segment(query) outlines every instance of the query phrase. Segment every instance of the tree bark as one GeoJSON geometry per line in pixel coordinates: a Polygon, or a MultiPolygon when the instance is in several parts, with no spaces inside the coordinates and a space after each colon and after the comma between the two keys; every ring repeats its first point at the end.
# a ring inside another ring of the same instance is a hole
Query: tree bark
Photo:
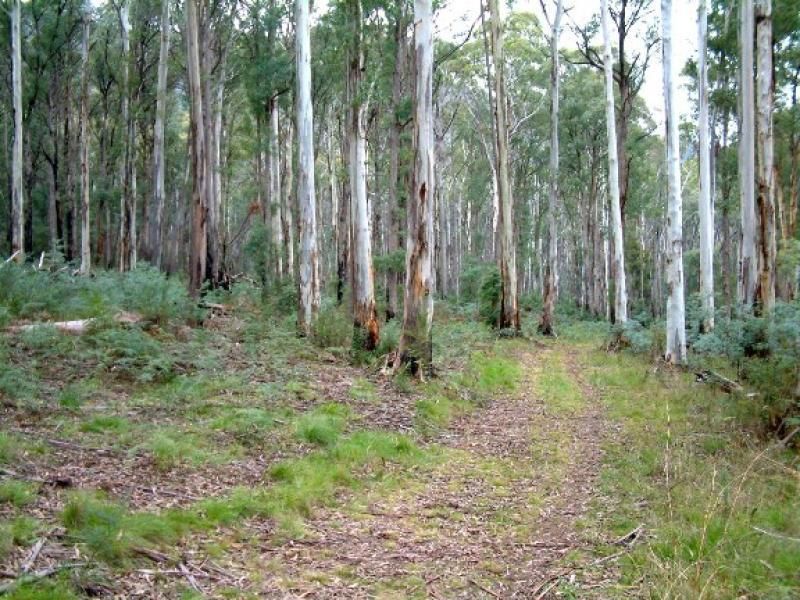
{"type": "Polygon", "coordinates": [[[23,132],[21,53],[21,0],[12,0],[10,8],[11,33],[12,93],[14,128],[12,151],[11,204],[11,253],[19,263],[24,262],[25,234],[24,200],[22,171],[23,163],[23,132]]]}
{"type": "Polygon", "coordinates": [[[186,0],[186,9],[187,68],[188,74],[190,109],[191,170],[192,182],[192,218],[189,275],[189,292],[194,298],[198,296],[206,271],[207,240],[206,221],[206,153],[203,117],[203,106],[201,80],[199,41],[199,21],[196,0],[186,0]]]}
{"type": "Polygon", "coordinates": [[[88,80],[89,58],[89,39],[90,17],[88,11],[83,17],[82,45],[81,50],[81,89],[80,112],[80,159],[81,181],[81,195],[80,206],[81,228],[80,257],[81,255],[80,272],[85,275],[91,270],[90,222],[89,151],[90,142],[88,129],[89,119],[89,85],[88,80]]]}
{"type": "Polygon", "coordinates": [[[121,85],[122,105],[122,119],[125,129],[125,146],[122,170],[122,193],[120,199],[120,229],[118,245],[118,269],[124,272],[136,267],[136,244],[135,219],[136,215],[135,196],[135,121],[132,115],[131,105],[130,64],[130,39],[129,0],[122,0],[118,8],[122,47],[122,81],[121,85]]]}
{"type": "Polygon", "coordinates": [[[558,47],[563,7],[563,0],[557,0],[555,17],[552,25],[551,42],[551,67],[550,82],[551,104],[551,128],[548,225],[548,252],[544,286],[543,307],[538,329],[541,334],[549,336],[555,335],[554,324],[555,303],[557,298],[559,282],[558,273],[558,246],[557,223],[559,211],[559,147],[558,130],[559,108],[559,52],[558,47]]]}
{"type": "Polygon", "coordinates": [[[608,179],[613,247],[613,254],[611,268],[611,273],[614,284],[614,316],[617,323],[624,324],[627,320],[627,292],[625,272],[624,248],[620,199],[615,112],[614,105],[613,76],[612,70],[613,64],[609,27],[610,16],[608,8],[608,0],[602,0],[601,19],[604,45],[603,60],[605,79],[607,133],[608,141],[608,154],[609,168],[608,179]]]}
{"type": "Polygon", "coordinates": [[[170,0],[162,0],[162,9],[160,27],[160,43],[157,81],[155,117],[153,137],[153,194],[150,208],[152,213],[148,222],[150,229],[148,237],[149,244],[148,253],[148,258],[154,266],[160,269],[163,255],[162,242],[163,219],[165,200],[165,128],[167,93],[167,77],[170,41],[170,0]]]}
{"type": "Polygon", "coordinates": [[[741,59],[740,70],[740,104],[739,167],[741,210],[741,236],[738,285],[740,302],[746,310],[752,309],[755,301],[758,272],[758,259],[756,249],[755,175],[754,122],[753,55],[754,19],[753,0],[742,0],[740,7],[741,13],[740,44],[741,59]]]}
{"type": "Polygon", "coordinates": [[[489,0],[492,60],[494,67],[494,115],[497,151],[498,190],[500,207],[499,214],[499,267],[501,279],[501,307],[498,328],[520,331],[520,322],[518,304],[516,259],[513,223],[513,205],[508,162],[508,122],[506,110],[507,105],[502,31],[498,0],[489,0]]]}
{"type": "Polygon", "coordinates": [[[377,346],[379,339],[379,327],[376,310],[374,291],[374,276],[372,266],[372,254],[366,179],[366,104],[362,88],[362,75],[364,62],[361,0],[352,0],[353,16],[353,46],[348,75],[351,100],[349,140],[351,205],[353,243],[352,262],[353,282],[352,280],[354,332],[353,348],[371,351],[377,346]]]}
{"type": "Polygon", "coordinates": [[[412,192],[407,209],[406,275],[405,283],[403,327],[398,349],[398,364],[407,365],[411,373],[420,376],[432,373],[432,348],[431,339],[434,302],[434,282],[431,253],[434,246],[434,215],[435,179],[434,168],[435,150],[433,110],[433,42],[432,5],[431,0],[414,0],[414,49],[415,71],[414,112],[414,167],[412,179],[412,192]]]}
{"type": "Polygon", "coordinates": [[[700,237],[700,291],[702,316],[701,331],[706,334],[714,329],[714,282],[713,261],[714,239],[714,212],[712,192],[711,161],[711,150],[709,140],[709,115],[707,49],[707,9],[706,0],[700,0],[698,12],[698,85],[699,115],[698,130],[700,185],[698,202],[700,237]]]}
{"type": "Polygon", "coordinates": [[[663,78],[666,130],[668,200],[667,215],[667,286],[668,290],[666,324],[666,362],[673,364],[684,364],[686,359],[684,287],[682,247],[683,243],[678,116],[675,100],[677,95],[677,84],[673,70],[673,44],[672,33],[673,11],[672,0],[661,0],[662,22],[663,78]]]}
{"type": "Polygon", "coordinates": [[[320,303],[320,295],[316,219],[316,204],[314,172],[313,125],[313,111],[311,91],[309,0],[295,0],[296,60],[297,104],[296,111],[298,138],[298,171],[297,194],[299,213],[300,247],[298,328],[301,335],[310,336],[312,329],[320,303]]]}
{"type": "Polygon", "coordinates": [[[277,103],[277,98],[273,97],[268,100],[268,113],[270,126],[267,157],[269,180],[269,191],[268,198],[270,214],[271,248],[271,255],[274,261],[275,276],[279,280],[283,273],[282,247],[283,243],[281,216],[281,190],[279,144],[279,111],[277,103]]]}
{"type": "Polygon", "coordinates": [[[281,218],[282,235],[284,242],[284,270],[283,275],[285,279],[290,280],[294,278],[295,261],[294,256],[294,220],[293,216],[294,182],[293,148],[294,142],[294,125],[290,118],[286,128],[284,159],[285,166],[282,179],[282,195],[281,218]]]}
{"type": "Polygon", "coordinates": [[[774,106],[773,95],[772,0],[759,0],[756,5],[757,87],[757,137],[756,141],[757,155],[757,185],[758,229],[757,240],[759,255],[759,270],[756,294],[756,302],[761,314],[769,314],[774,307],[776,288],[776,255],[777,251],[773,135],[773,112],[774,106]]]}

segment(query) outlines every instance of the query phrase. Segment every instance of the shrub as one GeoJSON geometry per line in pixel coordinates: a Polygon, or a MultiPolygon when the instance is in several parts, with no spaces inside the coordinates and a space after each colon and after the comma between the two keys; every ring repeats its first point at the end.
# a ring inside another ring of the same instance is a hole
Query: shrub
{"type": "Polygon", "coordinates": [[[501,306],[501,282],[499,269],[494,267],[486,270],[481,282],[479,298],[479,314],[482,321],[489,325],[495,326],[499,321],[501,306]]]}
{"type": "Polygon", "coordinates": [[[352,321],[345,307],[336,305],[333,301],[326,299],[323,303],[313,329],[313,342],[318,346],[324,348],[346,348],[350,346],[353,330],[352,321]]]}

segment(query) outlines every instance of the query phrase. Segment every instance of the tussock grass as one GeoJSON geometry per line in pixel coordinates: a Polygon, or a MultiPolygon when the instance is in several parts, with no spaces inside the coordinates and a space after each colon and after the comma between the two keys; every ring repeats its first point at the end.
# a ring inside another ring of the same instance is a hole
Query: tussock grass
{"type": "Polygon", "coordinates": [[[623,560],[622,586],[630,586],[651,598],[732,598],[736,597],[795,598],[800,594],[800,488],[796,455],[774,444],[766,445],[736,428],[735,401],[707,387],[694,383],[689,376],[675,373],[653,375],[651,365],[627,353],[611,354],[591,352],[591,380],[601,390],[610,415],[623,424],[624,441],[608,445],[602,480],[604,491],[617,502],[605,524],[614,535],[623,535],[642,522],[648,534],[647,543],[640,545],[623,560]]]}
{"type": "Polygon", "coordinates": [[[343,430],[350,412],[347,406],[340,404],[330,403],[321,406],[310,412],[301,415],[295,422],[295,433],[297,438],[303,441],[320,446],[332,446],[338,439],[343,430]]]}
{"type": "Polygon", "coordinates": [[[36,496],[37,485],[27,482],[12,479],[0,482],[0,504],[9,504],[16,507],[22,507],[32,502],[36,496]]]}

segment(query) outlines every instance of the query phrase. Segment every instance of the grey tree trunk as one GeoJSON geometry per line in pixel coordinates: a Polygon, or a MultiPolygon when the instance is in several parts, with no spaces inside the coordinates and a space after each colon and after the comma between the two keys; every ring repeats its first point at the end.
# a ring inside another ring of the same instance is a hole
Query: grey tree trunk
{"type": "Polygon", "coordinates": [[[276,98],[270,98],[268,109],[270,126],[267,158],[269,181],[269,192],[268,197],[270,216],[271,246],[271,255],[274,261],[275,275],[279,280],[283,273],[282,249],[283,243],[283,236],[281,218],[281,190],[279,144],[279,112],[276,98]]]}
{"type": "Polygon", "coordinates": [[[668,200],[667,215],[667,247],[666,251],[668,291],[666,321],[666,362],[674,364],[683,364],[686,359],[684,284],[682,257],[682,215],[678,115],[675,99],[677,95],[677,84],[673,70],[673,50],[672,27],[673,11],[672,0],[661,0],[663,57],[662,61],[666,127],[668,200]]]}
{"type": "Polygon", "coordinates": [[[170,41],[170,0],[162,0],[162,10],[160,26],[160,43],[157,82],[155,118],[153,136],[153,194],[151,204],[151,214],[148,224],[150,228],[148,236],[149,245],[148,252],[148,258],[157,268],[161,267],[163,253],[162,242],[163,219],[165,200],[165,127],[167,92],[167,77],[170,41]]]}
{"type": "Polygon", "coordinates": [[[550,82],[551,104],[551,128],[548,225],[548,252],[544,286],[543,309],[538,329],[541,334],[551,336],[555,334],[554,325],[554,314],[559,285],[558,270],[558,239],[557,226],[559,210],[559,191],[558,187],[559,169],[559,147],[558,130],[559,108],[559,60],[558,47],[563,7],[562,0],[557,0],[556,7],[556,13],[552,24],[551,41],[551,67],[550,82]]]}
{"type": "Polygon", "coordinates": [[[403,325],[398,351],[398,364],[407,365],[411,373],[421,376],[432,372],[432,348],[431,339],[434,302],[434,279],[431,253],[434,247],[434,209],[435,185],[434,162],[435,156],[433,106],[433,22],[431,0],[414,0],[414,53],[416,81],[414,103],[414,163],[412,193],[408,201],[407,222],[406,267],[403,325]]]}
{"type": "Polygon", "coordinates": [[[311,95],[309,0],[295,0],[295,9],[297,92],[296,118],[298,137],[298,172],[297,193],[300,241],[298,330],[303,335],[310,336],[319,306],[320,295],[316,221],[316,204],[314,172],[313,125],[313,109],[311,95]]]}
{"type": "Polygon", "coordinates": [[[498,328],[520,330],[518,302],[516,262],[513,222],[513,206],[508,163],[508,127],[502,30],[498,0],[489,0],[491,40],[491,50],[494,68],[494,116],[497,151],[497,162],[499,209],[499,267],[501,279],[501,307],[498,328]]]}
{"type": "Polygon", "coordinates": [[[753,52],[754,24],[753,0],[742,0],[740,7],[741,12],[740,45],[741,58],[740,65],[740,104],[739,168],[741,207],[741,236],[738,285],[739,291],[739,300],[745,309],[752,309],[755,300],[758,272],[756,245],[755,174],[754,125],[753,52]]]}
{"type": "Polygon", "coordinates": [[[698,12],[698,74],[699,84],[698,89],[699,111],[698,134],[700,182],[700,192],[698,201],[700,237],[700,290],[702,314],[701,330],[705,333],[712,331],[714,327],[714,282],[713,261],[714,239],[714,216],[711,169],[711,151],[709,139],[709,111],[707,55],[707,9],[706,0],[700,0],[698,12]]]}
{"type": "Polygon", "coordinates": [[[15,260],[20,263],[24,261],[25,228],[24,211],[23,179],[22,175],[23,159],[22,81],[21,64],[21,5],[20,0],[12,0],[10,9],[12,57],[12,93],[14,128],[12,151],[11,204],[11,253],[15,260]]]}
{"type": "Polygon", "coordinates": [[[286,129],[284,159],[285,166],[282,181],[282,191],[281,224],[284,243],[284,278],[291,280],[294,276],[295,263],[294,258],[294,229],[293,208],[294,186],[293,148],[294,142],[294,125],[289,118],[286,129]]]}
{"type": "Polygon", "coordinates": [[[190,109],[191,166],[192,186],[191,216],[192,221],[189,271],[189,291],[193,297],[197,297],[206,273],[207,237],[206,212],[206,151],[204,130],[199,41],[199,21],[196,0],[186,0],[186,14],[187,65],[189,89],[190,109]]]}
{"type": "Polygon", "coordinates": [[[756,124],[757,174],[758,237],[759,269],[756,298],[758,307],[763,314],[768,314],[775,304],[776,286],[776,256],[777,252],[773,136],[773,114],[774,106],[773,95],[772,0],[760,0],[756,3],[757,95],[757,120],[756,124]]]}
{"type": "Polygon", "coordinates": [[[611,50],[610,27],[610,17],[608,7],[608,0],[602,0],[601,13],[601,22],[604,45],[603,60],[605,78],[606,108],[609,171],[608,176],[608,190],[610,203],[611,231],[613,243],[613,255],[610,269],[614,287],[614,314],[616,322],[623,324],[627,321],[627,289],[626,285],[622,220],[620,205],[619,174],[618,166],[616,124],[614,101],[613,59],[611,50]]]}
{"type": "Polygon", "coordinates": [[[83,17],[82,45],[81,50],[81,89],[80,112],[80,155],[81,189],[80,211],[81,225],[80,256],[81,256],[80,269],[81,274],[88,274],[91,268],[90,233],[90,197],[89,164],[89,147],[90,143],[88,127],[89,117],[89,85],[88,81],[89,57],[89,40],[90,18],[88,11],[83,17]]]}

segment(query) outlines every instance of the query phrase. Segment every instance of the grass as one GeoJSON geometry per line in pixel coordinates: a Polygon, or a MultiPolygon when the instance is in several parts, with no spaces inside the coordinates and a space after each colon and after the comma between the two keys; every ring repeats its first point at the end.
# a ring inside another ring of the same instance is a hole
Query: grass
{"type": "Polygon", "coordinates": [[[574,377],[564,365],[565,358],[562,351],[554,350],[551,358],[546,365],[536,369],[534,380],[536,388],[545,403],[547,410],[562,414],[574,414],[580,411],[584,404],[582,398],[583,394],[574,377]]]}
{"type": "Polygon", "coordinates": [[[186,464],[197,465],[217,461],[222,462],[234,450],[230,448],[212,448],[205,438],[196,434],[164,429],[155,431],[141,446],[145,451],[149,452],[152,456],[157,468],[164,471],[186,464]]]}
{"type": "Polygon", "coordinates": [[[377,396],[377,389],[375,385],[367,379],[362,377],[354,380],[349,390],[350,397],[358,401],[368,402],[375,401],[377,396]]]}
{"type": "Polygon", "coordinates": [[[31,503],[35,499],[37,486],[31,483],[12,479],[0,482],[0,504],[9,504],[16,507],[22,507],[31,503]]]}
{"type": "Polygon", "coordinates": [[[304,414],[295,421],[295,433],[297,438],[308,443],[326,447],[331,446],[337,441],[345,426],[349,411],[345,405],[333,403],[329,403],[321,406],[313,411],[304,414]]]}
{"type": "Polygon", "coordinates": [[[222,525],[230,525],[243,518],[255,516],[275,519],[284,535],[302,535],[302,519],[309,516],[313,507],[332,502],[341,488],[354,487],[363,481],[380,479],[387,462],[407,464],[421,460],[423,454],[408,438],[384,432],[361,431],[340,440],[326,449],[316,451],[304,457],[282,461],[270,469],[271,484],[264,487],[236,489],[224,497],[200,501],[185,509],[168,510],[160,513],[130,512],[123,506],[100,495],[77,493],[70,498],[60,518],[71,540],[82,545],[97,559],[113,565],[125,565],[136,556],[138,548],[159,547],[163,548],[174,547],[190,532],[203,531],[222,525]]]}
{"type": "Polygon", "coordinates": [[[739,431],[733,418],[736,401],[694,382],[686,375],[671,373],[653,376],[651,364],[629,354],[589,353],[592,382],[601,390],[610,416],[621,423],[624,443],[614,442],[606,447],[606,465],[602,474],[603,495],[615,499],[604,525],[612,536],[623,535],[641,523],[648,533],[647,542],[634,549],[622,562],[621,590],[631,586],[645,596],[655,598],[728,598],[737,597],[794,598],[800,593],[800,543],[796,541],[800,536],[800,487],[796,473],[797,456],[775,445],[767,445],[739,431]]]}

